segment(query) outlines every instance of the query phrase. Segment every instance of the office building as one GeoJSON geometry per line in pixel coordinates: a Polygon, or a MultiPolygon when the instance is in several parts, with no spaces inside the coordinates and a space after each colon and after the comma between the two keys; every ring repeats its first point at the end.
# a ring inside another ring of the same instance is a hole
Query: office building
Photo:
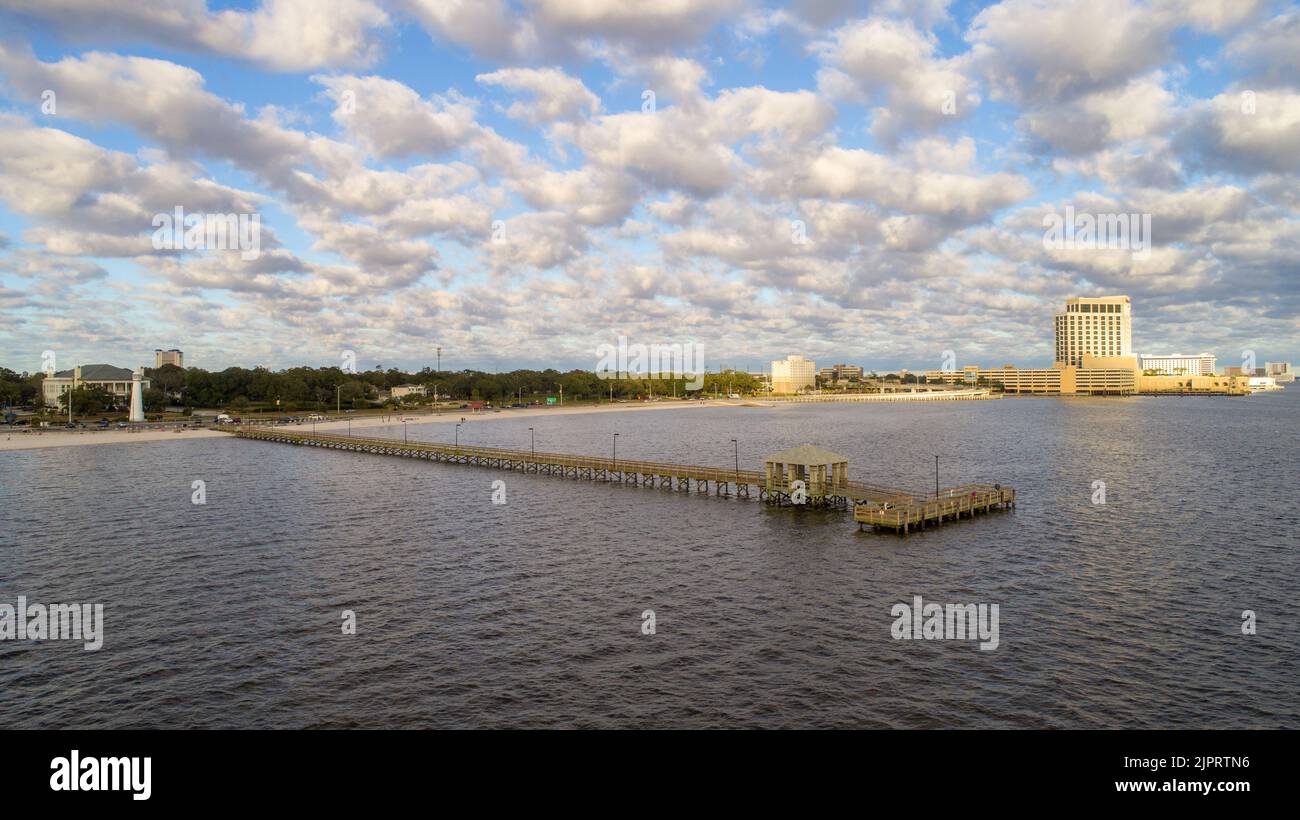
{"type": "Polygon", "coordinates": [[[798,355],[792,355],[783,360],[771,361],[771,377],[772,393],[794,393],[815,387],[816,367],[814,362],[798,355]]]}
{"type": "Polygon", "coordinates": [[[835,382],[857,380],[861,380],[865,372],[862,367],[844,364],[838,364],[830,367],[824,367],[819,370],[818,375],[825,382],[835,382]]]}

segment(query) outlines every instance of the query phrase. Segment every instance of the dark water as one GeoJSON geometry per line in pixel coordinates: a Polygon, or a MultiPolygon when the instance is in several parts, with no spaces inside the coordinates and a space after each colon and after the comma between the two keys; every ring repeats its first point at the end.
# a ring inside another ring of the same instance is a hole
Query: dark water
{"type": "MultiPolygon", "coordinates": [[[[539,449],[606,454],[617,431],[619,456],[730,466],[738,437],[742,468],[757,468],[766,453],[809,440],[846,454],[852,477],[925,489],[933,484],[933,453],[941,454],[942,481],[1001,480],[1019,488],[1019,508],[904,537],[858,533],[846,513],[767,508],[762,503],[225,439],[0,453],[0,601],[103,602],[106,622],[104,649],[88,653],[72,642],[0,642],[0,727],[1300,727],[1300,562],[1295,518],[1300,387],[1283,393],[1245,398],[1029,399],[960,403],[675,410],[511,420],[507,412],[460,428],[464,443],[527,447],[534,426],[539,449]],[[895,641],[890,607],[915,595],[939,603],[998,603],[1001,646],[985,653],[970,641],[895,641]],[[357,612],[357,635],[340,634],[344,609],[357,612]],[[1257,612],[1258,635],[1241,634],[1244,609],[1257,612]],[[207,505],[190,504],[193,480],[206,481],[207,505]],[[656,613],[657,635],[640,632],[645,608],[656,613]],[[496,479],[506,481],[507,504],[490,503],[496,479]],[[1096,479],[1108,485],[1105,506],[1091,503],[1096,479]]],[[[411,426],[410,436],[451,440],[451,425],[411,426]]]]}

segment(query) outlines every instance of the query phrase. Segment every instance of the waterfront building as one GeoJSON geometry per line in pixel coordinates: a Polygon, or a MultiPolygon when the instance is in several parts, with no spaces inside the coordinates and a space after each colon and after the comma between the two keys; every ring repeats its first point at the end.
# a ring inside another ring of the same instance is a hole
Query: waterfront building
{"type": "Polygon", "coordinates": [[[162,367],[163,365],[170,364],[183,368],[183,352],[178,349],[171,349],[167,350],[155,349],[155,368],[162,367]]]}
{"type": "Polygon", "coordinates": [[[1076,297],[1067,299],[1065,312],[1055,315],[1055,360],[1066,365],[1081,366],[1084,355],[1102,358],[1132,356],[1131,329],[1131,304],[1128,296],[1107,297],[1076,297]]]}
{"type": "Polygon", "coordinates": [[[1250,392],[1248,384],[1249,378],[1244,376],[1219,376],[1212,373],[1200,375],[1139,375],[1138,380],[1138,391],[1143,394],[1162,394],[1166,393],[1193,394],[1245,395],[1250,392]]]}
{"type": "Polygon", "coordinates": [[[796,393],[803,389],[815,387],[816,366],[815,362],[798,355],[790,355],[784,360],[776,360],[771,362],[771,377],[772,393],[796,393]]]}
{"type": "Polygon", "coordinates": [[[1265,375],[1274,378],[1276,382],[1280,383],[1285,382],[1294,382],[1296,377],[1290,362],[1266,362],[1265,367],[1265,375]]]}
{"type": "Polygon", "coordinates": [[[1216,356],[1212,353],[1202,353],[1197,355],[1171,354],[1167,355],[1151,354],[1144,354],[1140,356],[1141,369],[1145,372],[1150,371],[1157,371],[1161,375],[1214,375],[1216,368],[1216,356]]]}
{"type": "Polygon", "coordinates": [[[425,396],[429,395],[427,386],[418,384],[408,384],[393,387],[390,394],[393,399],[400,398],[410,395],[425,396]]]}
{"type": "MultiPolygon", "coordinates": [[[[131,391],[134,374],[132,370],[105,364],[92,364],[77,367],[71,370],[61,371],[45,378],[42,383],[43,399],[46,406],[58,406],[61,395],[69,390],[88,386],[101,388],[112,395],[117,402],[125,403],[130,400],[131,391]]],[[[142,390],[150,389],[151,380],[144,377],[141,381],[142,390]]]]}
{"type": "Polygon", "coordinates": [[[821,368],[818,373],[819,377],[825,382],[834,382],[856,380],[861,380],[864,374],[863,367],[844,364],[837,364],[830,367],[821,368]]]}

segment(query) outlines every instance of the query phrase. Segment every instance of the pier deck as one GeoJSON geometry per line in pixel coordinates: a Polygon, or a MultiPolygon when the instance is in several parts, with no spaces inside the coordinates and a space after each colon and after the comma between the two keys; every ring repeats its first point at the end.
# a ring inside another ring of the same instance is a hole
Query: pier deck
{"type": "Polygon", "coordinates": [[[982,484],[968,484],[941,491],[938,496],[918,497],[899,497],[885,500],[877,504],[859,504],[854,506],[854,518],[860,529],[870,524],[875,530],[889,529],[906,534],[913,529],[936,525],[996,509],[1015,508],[1015,489],[1007,486],[982,484]]]}
{"type": "MultiPolygon", "coordinates": [[[[796,489],[789,481],[772,480],[763,472],[524,450],[411,441],[383,438],[302,432],[271,427],[243,426],[233,431],[238,438],[469,465],[581,479],[612,481],[633,485],[702,492],[725,496],[751,497],[751,487],[758,497],[770,503],[788,503],[796,489]]],[[[796,491],[807,492],[814,505],[853,507],[855,520],[861,525],[871,523],[875,529],[893,529],[905,534],[911,529],[931,523],[942,523],[1001,506],[1014,506],[1014,491],[1006,487],[996,490],[990,485],[967,485],[942,491],[942,497],[840,479],[834,482],[806,483],[796,491]]]]}

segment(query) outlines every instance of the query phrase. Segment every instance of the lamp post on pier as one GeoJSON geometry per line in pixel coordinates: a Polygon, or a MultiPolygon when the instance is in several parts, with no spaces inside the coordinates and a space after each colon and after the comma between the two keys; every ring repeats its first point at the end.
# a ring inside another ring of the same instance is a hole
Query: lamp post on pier
{"type": "Polygon", "coordinates": [[[455,445],[458,449],[458,435],[461,424],[457,423],[455,426],[455,445]]]}
{"type": "Polygon", "coordinates": [[[734,438],[730,440],[733,444],[735,451],[735,466],[736,482],[738,486],[739,480],[738,453],[738,440],[734,438]]]}
{"type": "Polygon", "coordinates": [[[530,432],[531,446],[531,451],[533,459],[535,460],[536,451],[535,448],[535,436],[534,427],[527,428],[530,432]]]}
{"type": "Polygon", "coordinates": [[[939,456],[935,454],[935,494],[936,500],[939,496],[939,456]]]}
{"type": "Polygon", "coordinates": [[[615,432],[613,435],[613,455],[611,473],[617,469],[617,440],[619,433],[615,432]]]}

